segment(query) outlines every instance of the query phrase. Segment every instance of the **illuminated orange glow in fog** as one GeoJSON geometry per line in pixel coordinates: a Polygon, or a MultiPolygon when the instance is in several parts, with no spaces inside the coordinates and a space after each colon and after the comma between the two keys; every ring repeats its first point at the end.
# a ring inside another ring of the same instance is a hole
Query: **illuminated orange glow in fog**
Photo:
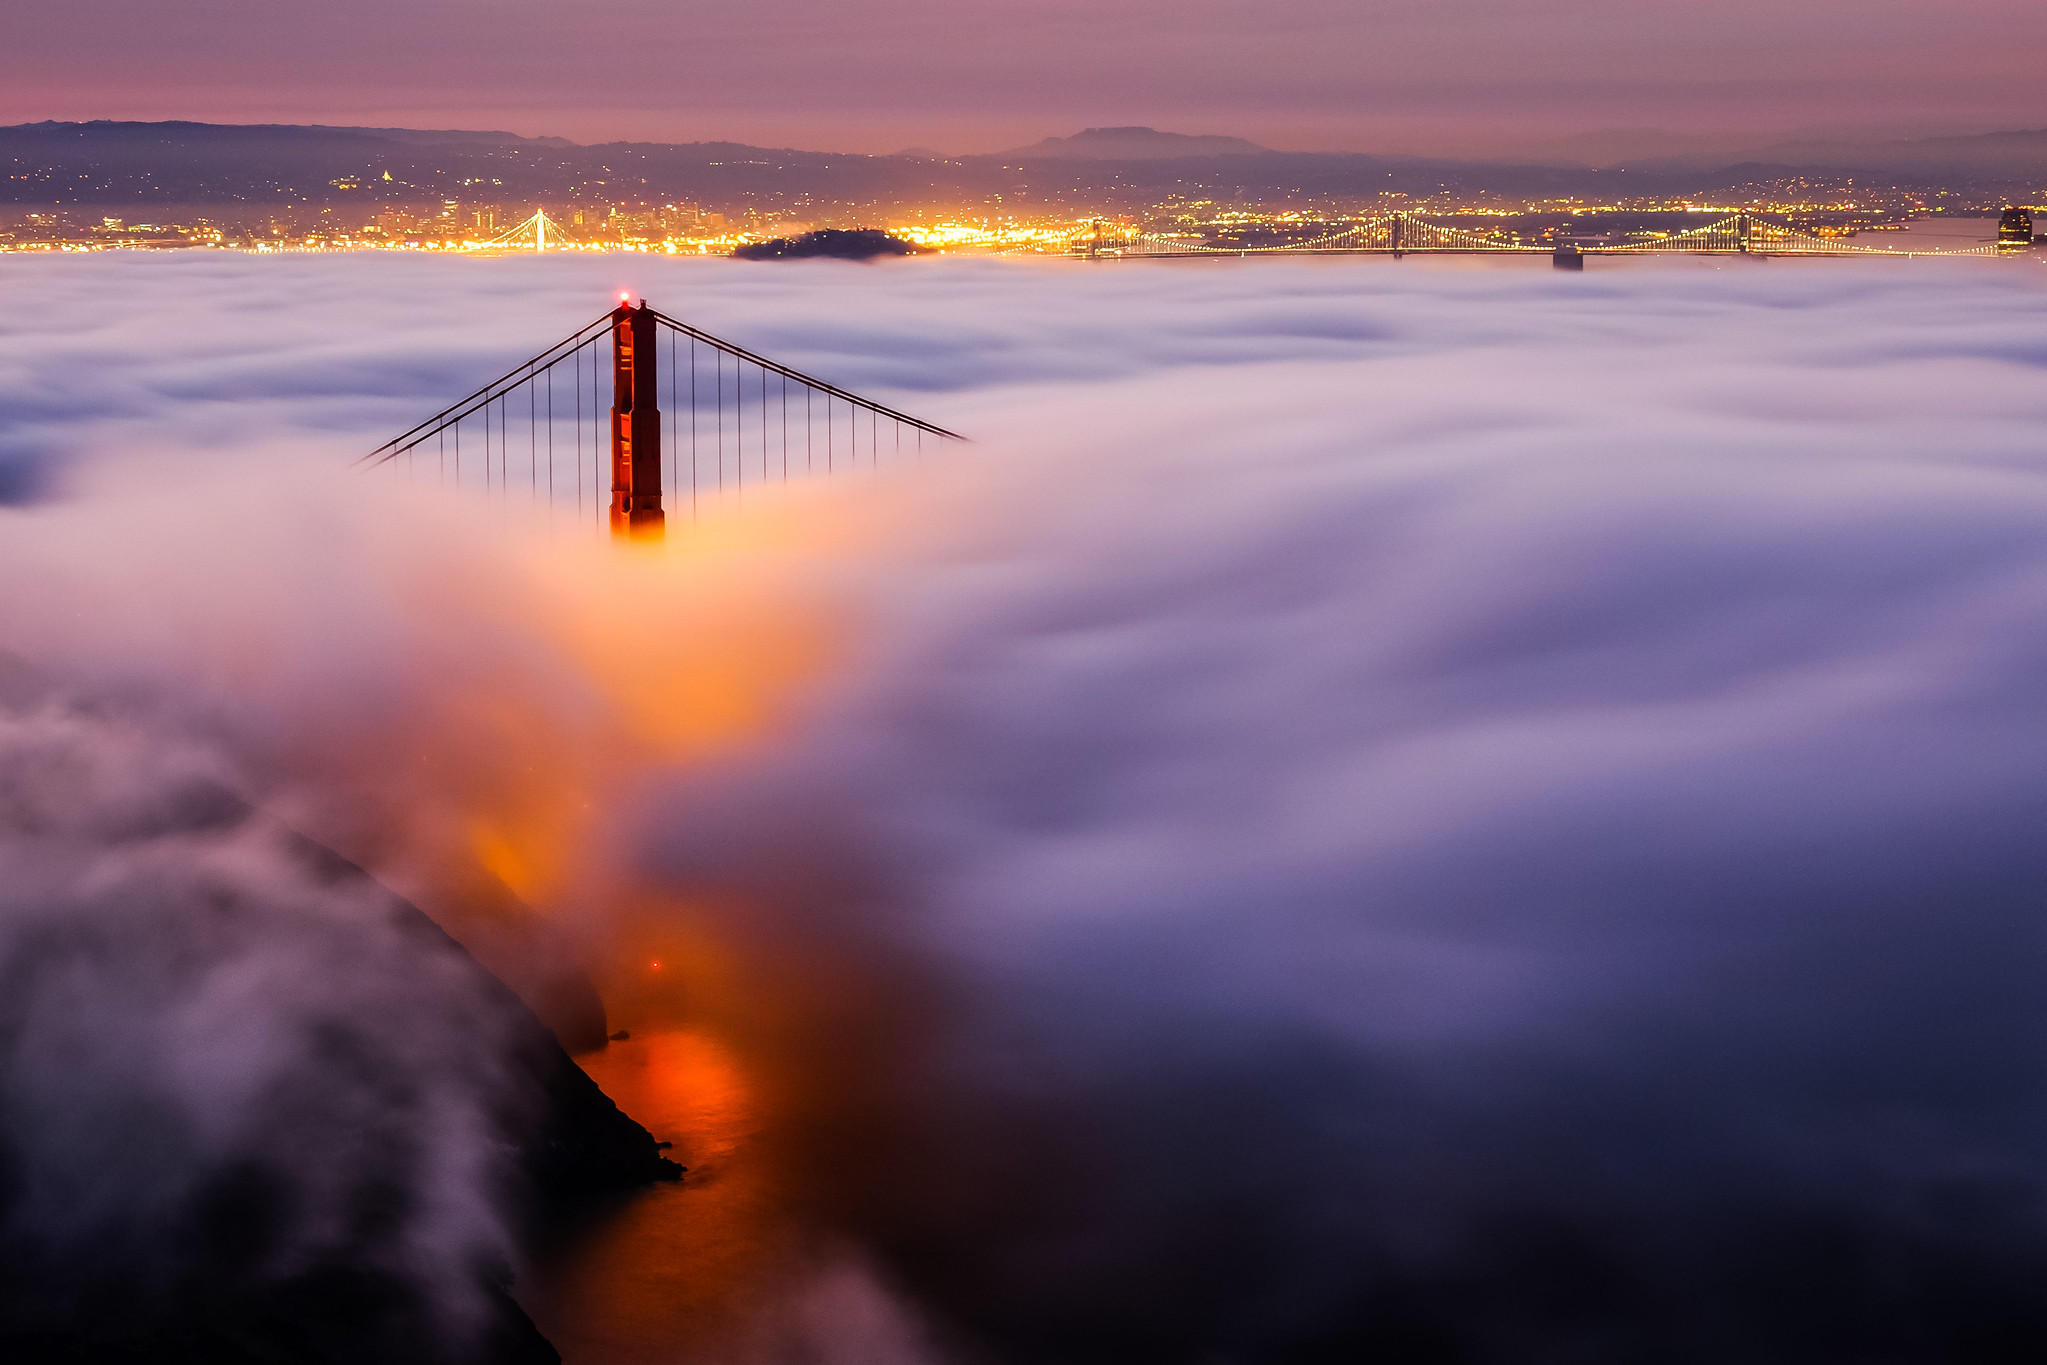
{"type": "Polygon", "coordinates": [[[516,896],[530,900],[539,888],[538,867],[531,839],[521,840],[482,820],[472,821],[470,845],[481,867],[504,883],[516,896]]]}
{"type": "Polygon", "coordinates": [[[584,896],[614,878],[606,808],[610,798],[648,771],[685,765],[773,737],[800,691],[841,656],[847,629],[812,592],[783,578],[792,548],[845,540],[848,533],[795,506],[706,524],[662,547],[618,546],[541,535],[507,539],[501,526],[486,540],[408,538],[389,562],[390,594],[413,625],[415,671],[388,694],[401,705],[331,716],[328,726],[299,735],[291,766],[320,776],[332,810],[301,816],[306,831],[370,866],[467,942],[465,921],[508,895],[546,917],[569,886],[584,896]]]}
{"type": "MultiPolygon", "coordinates": [[[[835,631],[822,619],[772,595],[746,592],[726,556],[659,555],[645,560],[636,553],[611,564],[573,555],[561,580],[551,562],[537,598],[523,606],[524,626],[547,642],[579,695],[566,715],[496,680],[475,680],[453,716],[434,716],[431,737],[414,736],[414,751],[433,755],[435,775],[464,810],[461,833],[427,862],[473,861],[529,903],[543,907],[553,892],[576,877],[575,865],[590,849],[601,796],[646,767],[686,763],[769,736],[793,693],[829,664],[835,631]]],[[[441,842],[420,825],[429,845],[441,842]]]]}
{"type": "MultiPolygon", "coordinates": [[[[552,640],[602,694],[626,740],[668,760],[696,758],[761,736],[779,715],[793,687],[819,674],[832,656],[832,632],[824,619],[728,582],[721,594],[670,591],[650,614],[645,598],[627,603],[596,592],[548,622],[552,640]]],[[[684,555],[679,562],[684,574],[714,581],[730,570],[713,555],[693,564],[684,555]]]]}
{"type": "MultiPolygon", "coordinates": [[[[626,1365],[739,1359],[791,1278],[816,1269],[795,1204],[809,1198],[807,1149],[787,1135],[791,1114],[837,1098],[788,1057],[809,1034],[812,1002],[839,999],[829,972],[782,972],[783,939],[761,938],[753,906],[679,904],[635,879],[632,845],[639,785],[777,738],[799,712],[805,690],[846,656],[855,629],[805,567],[813,550],[853,539],[845,519],[791,507],[706,523],[657,547],[505,532],[501,519],[473,537],[406,523],[395,505],[384,552],[365,557],[390,579],[379,588],[402,624],[381,623],[395,638],[365,704],[324,708],[274,760],[321,798],[294,821],[410,897],[537,1008],[563,980],[603,998],[603,1029],[630,1037],[578,1059],[621,1108],[673,1147],[689,1176],[636,1197],[521,1281],[536,1318],[570,1360],[626,1365]]],[[[259,672],[271,664],[255,649],[234,656],[259,672]]]]}

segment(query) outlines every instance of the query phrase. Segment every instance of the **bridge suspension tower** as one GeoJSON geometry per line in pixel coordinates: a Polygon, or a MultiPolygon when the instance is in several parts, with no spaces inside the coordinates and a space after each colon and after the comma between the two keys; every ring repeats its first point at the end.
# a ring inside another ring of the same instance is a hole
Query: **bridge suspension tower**
{"type": "Polygon", "coordinates": [[[520,222],[502,231],[481,246],[488,248],[496,247],[525,248],[529,247],[537,253],[544,253],[549,249],[551,241],[557,245],[571,239],[560,223],[548,215],[544,208],[536,208],[535,212],[520,222]]]}
{"type": "Polygon", "coordinates": [[[394,466],[453,487],[475,487],[502,503],[519,497],[554,514],[564,508],[623,539],[656,540],[666,533],[671,489],[680,515],[692,521],[706,503],[764,485],[861,472],[920,456],[926,442],[962,442],[958,434],[795,370],[678,320],[626,295],[611,310],[516,368],[362,457],[366,466],[394,466]]]}
{"type": "Polygon", "coordinates": [[[662,497],[657,328],[656,318],[643,299],[636,309],[623,302],[611,314],[614,370],[610,452],[611,483],[610,525],[614,536],[659,537],[666,528],[662,497]]]}

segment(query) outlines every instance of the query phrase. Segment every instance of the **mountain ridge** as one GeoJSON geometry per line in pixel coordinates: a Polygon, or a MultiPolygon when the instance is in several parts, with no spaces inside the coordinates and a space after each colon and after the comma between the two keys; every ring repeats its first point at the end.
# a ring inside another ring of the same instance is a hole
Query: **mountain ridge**
{"type": "Polygon", "coordinates": [[[2025,176],[2047,173],[2047,129],[2012,129],[1973,134],[1863,142],[1812,139],[1779,141],[1723,150],[1657,153],[1644,144],[1627,157],[1576,158],[1559,146],[1546,155],[1426,155],[1393,152],[1281,151],[1232,135],[1171,133],[1146,126],[1095,127],[996,152],[945,156],[921,146],[887,154],[765,147],[727,140],[680,142],[633,140],[581,143],[553,136],[526,136],[502,130],[421,129],[317,124],[222,124],[188,120],[43,120],[0,127],[0,142],[35,140],[92,142],[251,143],[381,142],[407,148],[448,147],[525,149],[588,153],[609,149],[876,162],[1103,161],[1178,161],[1224,157],[1367,161],[1471,167],[1544,167],[1565,170],[1702,170],[1757,166],[1898,171],[1958,171],[2025,176]]]}
{"type": "Polygon", "coordinates": [[[728,142],[579,144],[500,131],[103,121],[0,126],[0,204],[47,205],[239,204],[245,207],[326,205],[356,213],[391,204],[564,203],[653,206],[685,201],[721,211],[780,211],[787,204],[971,206],[1002,202],[1012,211],[1149,205],[1173,195],[1245,200],[1463,192],[1530,197],[1693,196],[1803,173],[1888,175],[1904,183],[1981,190],[1986,200],[2047,190],[2047,131],[2026,130],[1879,144],[1782,144],[1731,157],[1640,158],[1606,169],[1581,163],[1282,151],[1219,135],[1187,135],[1137,127],[1091,129],[1007,152],[948,157],[820,152],[728,142]]]}
{"type": "Polygon", "coordinates": [[[1003,158],[1022,159],[1089,160],[1166,160],[1208,156],[1269,154],[1274,150],[1238,137],[1215,135],[1192,135],[1161,131],[1145,126],[1085,128],[1079,133],[1065,137],[1051,136],[1032,144],[991,154],[1003,158]]]}

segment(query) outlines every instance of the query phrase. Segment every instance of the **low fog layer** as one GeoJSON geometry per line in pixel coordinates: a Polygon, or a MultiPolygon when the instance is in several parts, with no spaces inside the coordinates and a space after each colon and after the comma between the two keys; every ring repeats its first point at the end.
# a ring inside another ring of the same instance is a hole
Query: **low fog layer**
{"type": "MultiPolygon", "coordinates": [[[[412,890],[451,883],[497,830],[542,867],[496,864],[602,962],[612,942],[683,932],[715,941],[727,987],[672,1005],[727,1033],[780,1096],[793,1209],[875,1265],[944,1341],[1024,1359],[1745,1360],[2025,1358],[2047,1261],[2047,862],[2037,824],[2046,815],[2047,293],[2023,262],[1607,265],[1569,278],[1538,268],[1399,262],[1072,268],[919,260],[879,269],[594,261],[229,261],[4,263],[55,323],[5,338],[0,382],[26,503],[4,514],[0,646],[218,761],[244,790],[412,890]],[[663,557],[631,557],[327,469],[596,312],[619,286],[733,339],[983,438],[920,471],[718,516],[663,557]],[[93,302],[120,288],[123,320],[99,323],[93,302]]],[[[10,1141],[29,1150],[72,1100],[12,1109],[10,1141]]]]}

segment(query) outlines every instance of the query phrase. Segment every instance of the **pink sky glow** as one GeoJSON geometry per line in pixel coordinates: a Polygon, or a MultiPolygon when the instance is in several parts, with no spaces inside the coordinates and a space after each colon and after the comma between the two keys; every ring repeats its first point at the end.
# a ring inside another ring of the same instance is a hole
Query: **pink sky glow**
{"type": "Polygon", "coordinates": [[[880,153],[915,144],[950,152],[991,151],[1091,125],[1134,124],[1245,136],[1283,149],[1509,153],[1591,130],[1652,129],[1704,141],[1804,135],[1871,137],[2047,126],[2047,5],[2029,0],[1720,0],[1710,7],[1655,0],[1333,0],[1034,0],[1004,8],[937,0],[762,0],[742,5],[660,0],[369,0],[311,5],[259,0],[75,0],[63,5],[10,5],[0,52],[0,121],[113,118],[491,128],[588,140],[734,141],[880,153]]]}

